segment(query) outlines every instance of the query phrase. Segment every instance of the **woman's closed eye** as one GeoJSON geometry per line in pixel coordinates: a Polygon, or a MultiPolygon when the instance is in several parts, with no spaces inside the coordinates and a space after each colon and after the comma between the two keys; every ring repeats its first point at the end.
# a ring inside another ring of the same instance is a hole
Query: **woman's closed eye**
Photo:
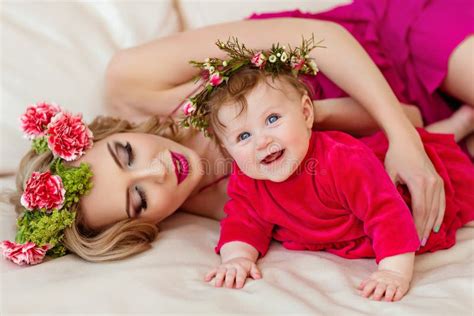
{"type": "Polygon", "coordinates": [[[124,147],[127,153],[128,157],[128,161],[127,165],[130,166],[131,166],[134,160],[134,156],[132,148],[129,142],[128,141],[124,147]]]}
{"type": "Polygon", "coordinates": [[[134,195],[138,196],[138,199],[139,203],[134,204],[133,208],[134,210],[134,216],[132,217],[138,217],[141,213],[141,212],[146,210],[147,208],[147,200],[146,196],[144,192],[140,187],[136,186],[134,192],[135,190],[134,195]]]}
{"type": "Polygon", "coordinates": [[[116,151],[121,165],[125,167],[126,166],[130,167],[133,163],[135,158],[134,153],[131,146],[129,142],[126,142],[124,146],[122,143],[116,142],[115,145],[116,151]]]}
{"type": "MultiPolygon", "coordinates": [[[[132,201],[137,201],[133,203],[133,208],[134,212],[133,217],[138,217],[141,213],[143,211],[147,209],[147,200],[145,192],[139,187],[135,185],[135,189],[131,191],[132,197],[132,201]]],[[[135,157],[132,146],[128,141],[125,145],[119,144],[121,151],[127,156],[125,157],[127,166],[131,167],[134,162],[135,157]]]]}

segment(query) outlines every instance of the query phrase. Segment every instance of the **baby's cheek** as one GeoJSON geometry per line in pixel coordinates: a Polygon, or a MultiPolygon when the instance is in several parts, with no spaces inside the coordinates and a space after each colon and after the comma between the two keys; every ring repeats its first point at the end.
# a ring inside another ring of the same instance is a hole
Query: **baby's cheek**
{"type": "Polygon", "coordinates": [[[248,155],[241,154],[233,156],[233,157],[239,167],[247,176],[252,177],[256,177],[258,172],[258,167],[256,163],[256,160],[252,158],[254,157],[249,157],[248,155]]]}

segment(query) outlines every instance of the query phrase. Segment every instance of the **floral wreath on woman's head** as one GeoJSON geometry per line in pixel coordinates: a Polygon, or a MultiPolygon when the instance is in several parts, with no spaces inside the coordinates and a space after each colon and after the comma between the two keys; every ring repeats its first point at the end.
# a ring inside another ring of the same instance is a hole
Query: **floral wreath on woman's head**
{"type": "Polygon", "coordinates": [[[185,118],[181,121],[181,125],[186,128],[192,127],[203,132],[206,136],[210,136],[209,129],[208,116],[210,112],[207,102],[213,91],[222,84],[226,84],[231,76],[239,71],[245,66],[264,71],[276,76],[283,73],[289,73],[296,77],[301,74],[310,75],[316,75],[319,70],[314,59],[309,57],[310,51],[317,47],[325,47],[318,45],[322,42],[314,43],[314,34],[308,39],[302,39],[302,45],[293,49],[289,46],[288,49],[278,43],[272,45],[271,50],[259,50],[257,51],[249,49],[243,44],[239,43],[238,38],[231,38],[225,43],[218,40],[215,44],[229,55],[229,59],[225,60],[217,58],[208,58],[203,62],[191,61],[190,63],[202,71],[196,80],[204,80],[203,89],[199,92],[185,101],[183,107],[185,118]]]}
{"type": "Polygon", "coordinates": [[[54,157],[47,172],[33,172],[27,181],[20,202],[24,209],[17,221],[18,231],[14,242],[6,240],[0,243],[0,248],[3,256],[19,265],[41,263],[46,255],[53,257],[58,257],[66,254],[66,248],[62,243],[64,236],[64,229],[73,225],[76,216],[75,205],[79,200],[80,196],[87,193],[92,187],[92,172],[87,164],[81,163],[79,167],[64,166],[63,160],[68,161],[76,160],[84,154],[86,150],[92,147],[93,141],[93,134],[84,123],[80,114],[75,116],[63,110],[55,104],[39,103],[28,106],[26,111],[21,117],[21,127],[26,137],[32,140],[32,147],[38,155],[50,150],[54,157]]]}

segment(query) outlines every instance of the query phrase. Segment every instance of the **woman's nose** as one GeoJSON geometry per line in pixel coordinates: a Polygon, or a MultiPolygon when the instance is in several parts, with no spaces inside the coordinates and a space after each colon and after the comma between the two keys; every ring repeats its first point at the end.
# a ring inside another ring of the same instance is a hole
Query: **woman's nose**
{"type": "Polygon", "coordinates": [[[135,181],[140,180],[148,179],[159,182],[163,182],[166,177],[167,173],[167,169],[165,164],[159,159],[155,159],[150,162],[150,164],[141,168],[137,169],[133,171],[133,176],[132,176],[135,181]]]}

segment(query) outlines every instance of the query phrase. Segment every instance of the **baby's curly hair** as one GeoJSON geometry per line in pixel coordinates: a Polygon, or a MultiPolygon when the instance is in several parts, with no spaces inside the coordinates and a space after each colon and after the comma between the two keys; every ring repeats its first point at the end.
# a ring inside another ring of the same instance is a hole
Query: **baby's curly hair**
{"type": "MultiPolygon", "coordinates": [[[[246,97],[250,93],[256,88],[259,83],[264,83],[275,89],[279,89],[274,84],[276,80],[280,80],[286,83],[296,91],[301,97],[305,94],[311,95],[309,90],[305,83],[298,78],[289,73],[285,74],[272,75],[272,74],[259,69],[247,67],[232,75],[226,84],[223,84],[214,90],[207,101],[207,105],[210,111],[209,118],[209,126],[212,131],[222,131],[226,127],[218,118],[218,113],[221,108],[233,104],[237,104],[241,107],[239,114],[246,111],[248,105],[246,97]]],[[[219,142],[218,138],[215,139],[219,142]]]]}

